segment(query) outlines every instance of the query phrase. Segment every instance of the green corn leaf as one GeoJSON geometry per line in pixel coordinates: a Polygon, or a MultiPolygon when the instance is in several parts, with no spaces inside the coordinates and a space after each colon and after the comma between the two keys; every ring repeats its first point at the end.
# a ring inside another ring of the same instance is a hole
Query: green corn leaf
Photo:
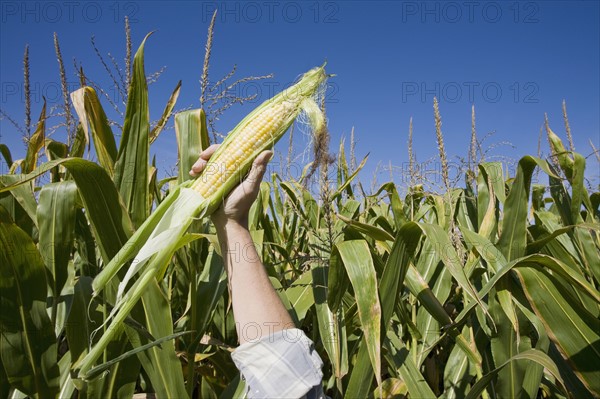
{"type": "Polygon", "coordinates": [[[590,211],[591,213],[596,215],[595,218],[600,218],[600,192],[595,192],[590,195],[590,203],[591,207],[590,211]]]}
{"type": "Polygon", "coordinates": [[[166,125],[168,121],[171,116],[180,92],[181,86],[181,81],[179,81],[169,98],[160,119],[151,131],[149,135],[150,145],[157,139],[159,135],[166,125]]]}
{"type": "MultiPolygon", "coordinates": [[[[90,352],[74,366],[79,379],[83,378],[118,332],[118,327],[123,323],[138,301],[144,294],[148,285],[165,271],[173,255],[178,248],[178,244],[193,220],[194,213],[190,210],[196,210],[203,201],[193,190],[185,189],[185,193],[178,197],[163,218],[158,221],[157,228],[158,234],[150,238],[137,255],[138,260],[134,262],[119,285],[114,306],[107,320],[111,325],[90,352]],[[137,278],[131,287],[126,290],[128,283],[133,280],[137,272],[143,266],[143,273],[137,278]]],[[[111,273],[116,272],[124,263],[116,256],[113,263],[107,265],[111,273]]],[[[138,252],[126,248],[122,259],[127,259],[130,253],[138,252]]],[[[151,226],[156,223],[150,219],[144,226],[151,226]]],[[[110,281],[110,275],[106,275],[104,281],[110,281]]],[[[134,234],[130,241],[135,243],[136,239],[134,234]]],[[[100,285],[94,290],[101,289],[104,285],[100,285]]],[[[162,206],[168,201],[163,201],[162,206]]]]}
{"type": "Polygon", "coordinates": [[[145,324],[150,334],[155,337],[161,337],[153,342],[157,344],[149,347],[142,345],[142,341],[138,339],[139,335],[130,333],[132,329],[127,329],[129,339],[134,348],[146,347],[146,350],[132,353],[137,353],[139,359],[148,375],[157,396],[171,398],[185,398],[187,394],[185,388],[181,364],[177,357],[172,339],[162,339],[162,337],[168,337],[174,338],[178,335],[173,334],[173,323],[171,317],[171,311],[168,300],[159,287],[157,282],[154,280],[146,286],[146,290],[141,299],[143,304],[145,324]]]}
{"type": "Polygon", "coordinates": [[[287,296],[299,322],[302,323],[308,311],[315,303],[313,292],[313,286],[312,273],[311,271],[307,271],[294,281],[286,291],[287,296]]]}
{"type": "MultiPolygon", "coordinates": [[[[499,197],[496,194],[496,190],[501,189],[504,194],[504,188],[502,183],[502,187],[495,188],[494,183],[489,176],[489,174],[483,173],[479,175],[488,179],[487,183],[487,187],[483,184],[479,184],[478,189],[479,189],[477,201],[479,202],[479,196],[490,197],[490,199],[487,203],[486,208],[478,208],[479,214],[478,213],[479,222],[478,233],[487,238],[495,238],[498,226],[498,208],[497,204],[501,201],[495,199],[499,197]]],[[[502,202],[506,199],[503,193],[503,198],[502,202]]]]}
{"type": "Polygon", "coordinates": [[[46,312],[46,280],[44,263],[31,238],[13,222],[5,209],[0,206],[0,298],[2,305],[2,316],[0,320],[2,332],[0,339],[0,356],[10,385],[29,395],[44,398],[52,398],[59,392],[59,369],[57,365],[57,356],[56,339],[51,322],[46,312]]]}
{"type": "Polygon", "coordinates": [[[51,160],[62,158],[66,158],[68,153],[68,146],[64,143],[50,139],[45,139],[45,150],[47,158],[51,160]]]}
{"type": "Polygon", "coordinates": [[[10,150],[6,144],[2,143],[0,143],[0,153],[3,157],[6,163],[8,168],[10,169],[13,163],[12,155],[11,154],[10,150]]]}
{"type": "Polygon", "coordinates": [[[544,196],[546,191],[546,186],[542,184],[532,184],[532,210],[535,211],[544,210],[545,208],[544,196]]]}
{"type": "MultiPolygon", "coordinates": [[[[433,342],[440,336],[439,326],[446,328],[451,336],[456,340],[458,348],[464,352],[474,366],[481,364],[481,356],[471,346],[465,337],[455,329],[451,328],[452,320],[444,308],[442,304],[415,267],[410,265],[406,274],[406,285],[410,291],[418,300],[423,307],[417,314],[417,329],[424,331],[425,336],[429,335],[430,339],[425,341],[422,349],[418,352],[417,364],[421,364],[425,357],[433,347],[433,342]],[[424,348],[429,345],[429,350],[424,348]]],[[[440,286],[439,279],[435,286],[440,286]]]]}
{"type": "MultiPolygon", "coordinates": [[[[476,374],[475,365],[457,344],[452,350],[444,368],[444,399],[461,399],[465,397],[470,385],[476,374]]],[[[468,327],[464,327],[462,336],[468,335],[469,331],[468,327]]]]}
{"type": "Polygon", "coordinates": [[[45,140],[46,114],[46,101],[44,97],[44,101],[42,109],[37,125],[36,129],[29,140],[25,159],[21,165],[21,171],[25,174],[29,173],[35,169],[37,165],[38,155],[44,144],[45,140]]]}
{"type": "MultiPolygon", "coordinates": [[[[502,163],[498,162],[484,162],[479,165],[479,170],[483,175],[485,184],[490,184],[493,188],[493,195],[501,202],[499,203],[504,203],[506,199],[505,186],[505,180],[502,163]]],[[[483,210],[487,209],[484,205],[483,210]]]]}
{"type": "Polygon", "coordinates": [[[98,265],[96,257],[96,251],[94,239],[86,217],[82,209],[77,209],[76,214],[75,239],[75,253],[73,261],[75,265],[75,269],[79,271],[81,277],[86,276],[94,277],[98,272],[98,265]]]}
{"type": "Polygon", "coordinates": [[[114,180],[126,208],[135,227],[139,227],[146,219],[149,213],[147,200],[149,193],[148,189],[149,139],[149,118],[148,91],[144,66],[144,45],[151,33],[145,37],[134,57],[132,77],[129,87],[125,117],[119,151],[116,158],[114,180]]]}
{"type": "MultiPolygon", "coordinates": [[[[195,302],[191,307],[192,311],[190,328],[193,332],[192,340],[188,346],[188,357],[196,353],[201,339],[209,328],[219,300],[227,287],[227,282],[222,258],[216,254],[213,248],[209,253],[205,261],[205,266],[202,272],[198,277],[197,285],[190,294],[196,296],[190,299],[195,302]]],[[[190,374],[188,374],[188,382],[190,388],[194,386],[189,383],[190,374]]]]}
{"type": "Polygon", "coordinates": [[[524,288],[525,293],[536,314],[542,321],[549,336],[573,367],[575,372],[584,384],[596,395],[600,395],[600,371],[591,365],[600,364],[600,321],[580,306],[564,288],[562,284],[551,274],[546,271],[532,268],[517,268],[516,272],[524,288]]]}
{"type": "Polygon", "coordinates": [[[514,398],[523,397],[523,380],[527,367],[526,361],[516,359],[512,361],[506,362],[516,354],[525,352],[531,348],[531,343],[530,338],[526,335],[521,333],[521,324],[517,322],[516,313],[512,307],[512,297],[510,294],[511,285],[506,278],[502,278],[496,286],[497,296],[503,291],[506,295],[506,302],[502,303],[500,298],[497,298],[491,294],[489,299],[490,309],[494,322],[495,328],[490,338],[490,344],[492,356],[495,365],[507,364],[497,373],[497,381],[494,385],[497,393],[500,397],[514,398]],[[508,312],[514,319],[506,315],[508,312]],[[511,308],[507,313],[506,307],[511,308]]]}
{"type": "Polygon", "coordinates": [[[468,196],[474,195],[466,190],[462,190],[457,204],[456,221],[459,226],[465,226],[472,231],[476,231],[475,224],[476,226],[477,221],[472,218],[469,212],[469,200],[468,196]]]}
{"type": "Polygon", "coordinates": [[[119,194],[110,178],[104,169],[96,164],[82,159],[68,158],[61,163],[67,168],[75,180],[93,231],[105,264],[109,262],[119,251],[133,231],[133,226],[119,194]]]}
{"type": "Polygon", "coordinates": [[[551,234],[547,234],[542,238],[528,244],[527,247],[527,254],[533,254],[538,252],[557,237],[574,229],[575,227],[573,224],[572,226],[568,226],[554,230],[551,234]]]}
{"type": "Polygon", "coordinates": [[[480,231],[487,215],[488,230],[497,230],[494,227],[490,229],[489,223],[495,222],[495,219],[489,220],[490,216],[488,211],[490,207],[494,207],[495,199],[494,197],[493,186],[486,170],[480,165],[479,168],[479,172],[476,179],[477,185],[477,194],[476,198],[477,208],[477,229],[473,231],[480,231]]]}
{"type": "Polygon", "coordinates": [[[575,153],[574,156],[573,175],[571,181],[572,189],[571,212],[571,219],[575,222],[579,222],[583,221],[581,214],[581,207],[584,201],[584,196],[589,202],[589,197],[586,189],[584,185],[585,163],[585,159],[579,154],[575,153]]]}
{"type": "MultiPolygon", "coordinates": [[[[73,356],[73,362],[86,354],[89,347],[98,340],[99,334],[93,332],[102,325],[104,316],[102,307],[98,301],[92,301],[92,281],[90,277],[81,277],[75,285],[73,301],[66,323],[67,340],[69,344],[70,352],[73,356]]],[[[121,362],[111,364],[106,378],[99,378],[92,381],[87,381],[85,385],[81,384],[77,381],[69,378],[69,385],[76,386],[80,393],[84,393],[89,397],[124,397],[133,395],[136,383],[140,370],[140,361],[134,357],[130,357],[121,362]]],[[[108,361],[117,357],[126,351],[132,349],[127,336],[120,328],[115,337],[108,346],[105,352],[104,360],[108,361]]],[[[61,384],[61,392],[66,387],[61,384]]],[[[130,318],[131,324],[135,322],[130,318]]]]}
{"type": "Polygon", "coordinates": [[[460,264],[458,256],[446,232],[438,225],[424,223],[420,223],[419,226],[425,235],[431,240],[435,242],[434,249],[459,285],[464,290],[466,294],[479,304],[485,312],[485,306],[474,288],[468,279],[461,264],[460,264]]]}
{"type": "Polygon", "coordinates": [[[393,182],[389,182],[382,185],[373,196],[379,196],[383,190],[387,192],[390,203],[393,216],[394,222],[396,229],[400,228],[400,227],[406,220],[406,218],[403,209],[403,204],[399,196],[398,192],[394,183],[393,182]]]}
{"type": "Polygon", "coordinates": [[[229,384],[223,391],[219,398],[219,399],[240,398],[244,397],[246,393],[246,385],[244,380],[240,378],[240,375],[237,375],[229,384]]]}
{"type": "Polygon", "coordinates": [[[161,203],[150,216],[145,223],[132,234],[129,239],[129,244],[125,241],[120,243],[119,247],[112,257],[105,259],[106,265],[99,275],[94,280],[94,291],[97,293],[102,290],[111,278],[115,276],[120,269],[138,253],[142,246],[139,242],[145,242],[151,235],[157,224],[161,221],[163,217],[179,197],[180,191],[180,186],[169,194],[161,203]]]}
{"type": "Polygon", "coordinates": [[[124,360],[133,356],[140,352],[144,351],[168,341],[169,341],[189,333],[184,331],[166,336],[149,343],[135,348],[126,352],[119,356],[107,362],[93,368],[85,375],[85,379],[90,380],[95,378],[99,376],[107,370],[113,365],[124,360]]]}
{"type": "Polygon", "coordinates": [[[318,325],[319,334],[332,365],[334,376],[339,382],[348,371],[348,363],[346,341],[341,339],[345,334],[345,327],[341,322],[338,316],[338,312],[334,313],[330,310],[327,301],[327,269],[322,266],[316,266],[311,269],[311,275],[313,283],[312,288],[318,325]]]}
{"type": "Polygon", "coordinates": [[[218,301],[227,287],[226,276],[224,272],[223,262],[221,257],[217,256],[215,252],[211,250],[206,259],[206,265],[199,277],[198,287],[196,291],[196,301],[198,305],[195,310],[197,323],[195,330],[199,340],[208,329],[218,301]]]}
{"type": "Polygon", "coordinates": [[[385,331],[391,318],[403,286],[405,277],[409,266],[409,262],[413,256],[420,239],[420,230],[416,224],[412,223],[406,223],[399,230],[395,241],[386,263],[379,285],[383,326],[385,331]]]}
{"type": "Polygon", "coordinates": [[[598,228],[600,228],[600,224],[595,224],[595,239],[590,228],[580,224],[579,226],[575,228],[575,242],[580,252],[583,265],[594,277],[596,281],[596,284],[600,284],[600,243],[598,243],[598,228]]]}
{"type": "Polygon", "coordinates": [[[383,241],[394,241],[394,238],[391,234],[384,230],[371,224],[367,224],[350,219],[338,214],[338,218],[353,228],[362,233],[376,240],[383,241]]]}
{"type": "Polygon", "coordinates": [[[252,205],[250,209],[248,217],[249,223],[249,229],[252,231],[258,230],[260,228],[259,224],[264,225],[268,229],[270,229],[270,225],[268,222],[261,224],[261,221],[265,221],[265,217],[266,219],[269,206],[269,201],[270,193],[271,189],[269,184],[265,182],[261,182],[259,190],[257,197],[255,201],[252,205]]]}
{"type": "Polygon", "coordinates": [[[271,173],[271,186],[273,190],[273,194],[270,198],[270,206],[271,214],[273,218],[273,222],[275,226],[277,231],[283,230],[285,225],[279,223],[283,221],[284,215],[283,208],[283,204],[277,180],[280,179],[276,173],[271,173]]]}
{"type": "MultiPolygon", "coordinates": [[[[452,321],[437,296],[426,281],[425,279],[413,265],[409,265],[406,275],[406,286],[409,290],[419,301],[423,307],[421,310],[424,309],[431,317],[439,322],[443,326],[449,325],[452,321]]],[[[423,324],[419,330],[428,331],[423,327],[430,327],[430,324],[423,324]]],[[[431,328],[428,330],[437,330],[437,325],[436,328],[431,328]]],[[[448,278],[444,283],[449,283],[448,278]]],[[[419,324],[419,318],[417,315],[417,321],[419,324]]],[[[432,342],[432,340],[427,340],[427,342],[432,342]]]]}
{"type": "Polygon", "coordinates": [[[548,137],[552,153],[557,159],[560,166],[568,180],[571,181],[573,177],[573,171],[574,161],[569,156],[570,152],[566,150],[562,141],[550,128],[546,123],[546,130],[548,137]]]}
{"type": "Polygon", "coordinates": [[[86,86],[71,93],[71,99],[83,130],[84,138],[78,140],[77,147],[74,147],[75,156],[80,151],[82,155],[85,144],[90,142],[90,130],[93,140],[94,146],[99,162],[111,178],[114,174],[114,164],[117,158],[117,149],[113,133],[103,108],[99,100],[95,89],[86,86]]]}
{"type": "Polygon", "coordinates": [[[337,188],[337,189],[330,198],[331,201],[333,201],[337,198],[342,195],[342,194],[349,186],[356,177],[360,171],[365,165],[368,158],[369,154],[367,154],[360,163],[357,167],[355,171],[350,175],[342,185],[337,188]]]}
{"type": "Polygon", "coordinates": [[[413,274],[409,266],[406,278],[407,282],[407,286],[413,295],[415,295],[422,305],[417,311],[417,328],[423,332],[423,342],[418,345],[416,364],[420,366],[433,348],[441,333],[441,327],[449,324],[443,319],[437,317],[443,315],[439,310],[429,306],[432,299],[436,298],[437,302],[444,303],[450,295],[452,286],[452,276],[441,261],[439,254],[434,249],[436,242],[427,238],[422,241],[421,254],[416,261],[415,271],[420,274],[413,274]],[[430,295],[426,288],[422,287],[421,278],[431,289],[430,295]],[[432,295],[434,298],[426,298],[432,295]]]}
{"type": "MultiPolygon", "coordinates": [[[[338,153],[337,168],[337,185],[338,187],[342,185],[349,175],[349,171],[348,164],[346,158],[345,152],[344,139],[341,139],[338,153]]],[[[352,187],[349,184],[346,189],[346,193],[349,198],[353,197],[352,187]]]]}
{"type": "Polygon", "coordinates": [[[39,205],[37,211],[37,217],[39,225],[39,246],[41,254],[51,279],[50,286],[53,294],[52,317],[52,322],[55,322],[58,303],[61,292],[67,280],[69,262],[73,245],[75,228],[77,185],[72,181],[65,181],[57,183],[53,183],[43,186],[39,198],[39,205]]]}
{"type": "MultiPolygon", "coordinates": [[[[537,254],[524,257],[508,263],[497,272],[484,286],[479,292],[479,297],[485,297],[495,286],[499,280],[513,269],[522,268],[532,268],[538,270],[548,269],[565,279],[569,283],[578,288],[580,292],[600,303],[600,293],[579,275],[571,273],[568,266],[558,260],[546,255],[537,254]]],[[[477,303],[471,300],[464,308],[455,319],[454,323],[458,325],[466,320],[466,316],[476,307],[477,303]]]]}
{"type": "Polygon", "coordinates": [[[60,390],[58,394],[58,398],[68,398],[73,397],[75,390],[75,386],[72,382],[70,376],[70,367],[72,360],[70,351],[62,356],[58,363],[60,371],[60,390]]]}
{"type": "Polygon", "coordinates": [[[446,203],[448,196],[434,195],[429,195],[427,200],[432,206],[431,210],[433,211],[431,217],[435,216],[435,220],[427,220],[431,223],[439,226],[443,229],[447,231],[449,227],[452,206],[446,203]]]}
{"type": "Polygon", "coordinates": [[[209,146],[208,135],[206,123],[206,116],[203,109],[195,109],[182,112],[175,115],[175,129],[178,146],[179,169],[178,180],[179,183],[192,179],[189,174],[191,168],[198,158],[200,153],[209,146]]]}
{"type": "Polygon", "coordinates": [[[71,157],[83,157],[85,150],[86,146],[89,146],[88,138],[85,133],[82,123],[81,122],[77,125],[75,137],[72,144],[68,154],[71,157]]]}
{"type": "Polygon", "coordinates": [[[572,225],[576,222],[572,219],[571,208],[571,198],[561,179],[550,175],[549,179],[550,189],[550,193],[554,202],[554,207],[550,209],[550,211],[559,215],[562,220],[563,225],[572,225]]]}
{"type": "Polygon", "coordinates": [[[381,389],[381,396],[379,393],[379,389],[373,392],[373,397],[377,399],[384,398],[391,398],[404,397],[408,392],[406,385],[401,379],[395,378],[388,378],[382,382],[381,389]]]}
{"type": "MultiPolygon", "coordinates": [[[[537,341],[534,348],[544,353],[548,354],[550,343],[547,333],[540,319],[529,309],[521,303],[521,299],[517,300],[515,297],[514,302],[535,329],[537,334],[537,341]]],[[[530,398],[536,397],[542,380],[544,367],[538,364],[530,362],[523,378],[523,392],[530,398]]],[[[526,299],[524,298],[523,303],[527,303],[526,299]]]]}
{"type": "MultiPolygon", "coordinates": [[[[557,348],[557,347],[552,341],[550,344],[548,354],[557,366],[565,383],[567,390],[571,393],[571,397],[579,399],[594,399],[598,396],[593,395],[586,387],[577,376],[574,371],[571,364],[566,360],[557,348]]],[[[560,388],[556,387],[555,381],[551,380],[550,381],[554,386],[554,392],[559,392],[560,388]]],[[[546,375],[545,377],[543,380],[548,380],[546,375]]]]}
{"type": "Polygon", "coordinates": [[[309,220],[302,206],[300,201],[299,196],[296,192],[293,186],[290,182],[285,182],[281,181],[280,186],[285,192],[287,196],[287,200],[290,201],[293,208],[303,220],[309,220]]]}
{"type": "Polygon", "coordinates": [[[88,372],[94,367],[92,366],[107,348],[118,336],[121,332],[123,327],[123,323],[133,309],[136,305],[138,300],[147,292],[147,286],[153,282],[157,273],[170,259],[173,254],[168,248],[159,252],[144,274],[138,278],[127,293],[121,298],[117,297],[116,305],[112,310],[108,320],[111,324],[85,357],[74,364],[73,368],[77,376],[76,381],[76,385],[88,378],[88,372]]]}
{"type": "Polygon", "coordinates": [[[381,385],[381,364],[380,360],[381,340],[381,308],[379,300],[379,295],[375,270],[367,242],[363,240],[351,240],[336,244],[336,248],[339,252],[340,256],[345,267],[350,281],[353,287],[358,307],[358,312],[363,332],[369,355],[378,385],[381,385]]]}
{"type": "MultiPolygon", "coordinates": [[[[68,147],[66,144],[50,139],[46,139],[45,144],[45,151],[47,159],[50,160],[65,158],[68,156],[68,147]]],[[[61,168],[57,167],[51,171],[51,181],[55,183],[60,181],[63,177],[60,169],[61,168]]]]}
{"type": "Polygon", "coordinates": [[[79,278],[74,287],[73,300],[69,314],[65,325],[66,329],[66,336],[70,352],[74,362],[88,349],[93,331],[102,325],[102,314],[99,307],[90,307],[90,303],[92,299],[92,277],[84,276],[79,278]]]}
{"type": "MultiPolygon", "coordinates": [[[[118,270],[121,266],[133,257],[139,248],[133,245],[125,245],[127,238],[133,234],[133,227],[118,193],[111,180],[103,168],[91,162],[77,158],[68,158],[46,163],[17,183],[9,187],[14,188],[57,165],[61,164],[67,168],[72,175],[77,185],[94,233],[96,237],[103,260],[107,265],[101,279],[95,283],[95,289],[99,290],[118,270]],[[107,264],[116,264],[119,268],[109,267],[107,264]]],[[[133,236],[144,239],[149,236],[154,226],[158,222],[170,205],[177,197],[176,191],[154,211],[150,218],[149,228],[138,229],[133,236]]]]}
{"type": "Polygon", "coordinates": [[[344,267],[339,251],[333,251],[330,256],[329,260],[328,283],[328,293],[327,302],[329,307],[332,312],[336,312],[339,308],[342,302],[343,297],[348,289],[350,282],[347,272],[344,267]]]}
{"type": "Polygon", "coordinates": [[[298,190],[299,190],[302,196],[302,203],[306,213],[308,222],[310,227],[315,230],[320,228],[322,219],[319,217],[320,213],[320,209],[319,205],[311,193],[302,186],[298,186],[298,190]]]}
{"type": "MultiPolygon", "coordinates": [[[[487,262],[493,271],[499,271],[507,262],[501,252],[490,242],[484,237],[465,228],[460,228],[463,234],[466,242],[474,248],[487,262]],[[485,253],[481,255],[484,251],[485,253]]],[[[512,299],[509,280],[500,280],[497,289],[497,298],[499,306],[509,320],[515,333],[519,330],[516,312],[512,303],[512,299]]],[[[512,341],[508,341],[499,339],[499,345],[505,344],[512,345],[512,341]]],[[[497,316],[504,321],[504,318],[497,316]]],[[[505,330],[504,334],[509,334],[505,330]]],[[[514,366],[512,363],[509,368],[514,366]]],[[[509,384],[505,386],[513,386],[509,384]]],[[[519,384],[515,384],[517,387],[519,384]]]]}
{"type": "Polygon", "coordinates": [[[466,398],[469,399],[477,399],[479,396],[504,367],[514,361],[523,359],[535,362],[541,365],[545,368],[564,386],[559,372],[554,362],[544,353],[535,349],[530,349],[530,350],[514,355],[505,362],[481,378],[470,390],[466,398]]]}
{"type": "Polygon", "coordinates": [[[17,173],[17,169],[21,166],[24,161],[24,159],[18,159],[14,161],[10,168],[8,173],[10,174],[14,174],[17,173]]]}
{"type": "MultiPolygon", "coordinates": [[[[592,238],[592,230],[598,230],[598,225],[594,225],[588,226],[584,224],[579,224],[574,227],[574,232],[570,235],[564,234],[558,235],[552,240],[548,241],[542,251],[547,253],[560,260],[568,266],[573,274],[580,276],[591,275],[597,277],[600,270],[600,255],[598,247],[592,238]]],[[[550,212],[544,211],[539,211],[535,213],[536,221],[542,226],[533,231],[537,233],[536,237],[540,235],[546,235],[551,231],[557,232],[561,230],[560,220],[558,216],[550,212]]],[[[573,291],[572,293],[579,298],[588,311],[598,315],[600,310],[594,303],[590,303],[586,298],[581,295],[580,291],[573,291]]]]}
{"type": "Polygon", "coordinates": [[[502,233],[498,242],[498,246],[508,261],[513,260],[525,255],[527,243],[527,235],[526,233],[528,210],[529,193],[531,181],[531,176],[536,165],[549,175],[554,175],[549,169],[547,162],[537,158],[529,156],[525,156],[519,162],[516,176],[508,196],[504,205],[504,213],[502,223],[502,233]]]}
{"type": "MultiPolygon", "coordinates": [[[[29,184],[20,184],[23,180],[21,176],[17,175],[0,175],[0,193],[6,190],[10,190],[10,194],[14,199],[18,203],[34,225],[37,226],[37,203],[34,195],[32,186],[29,184]]],[[[11,212],[12,217],[15,218],[15,215],[11,212]]]]}
{"type": "Polygon", "coordinates": [[[461,227],[461,232],[463,235],[467,244],[473,248],[477,253],[480,256],[487,262],[493,272],[497,272],[499,270],[507,263],[506,259],[499,249],[486,238],[483,236],[467,229],[461,227]]]}
{"type": "Polygon", "coordinates": [[[431,389],[410,356],[408,350],[398,336],[391,330],[387,332],[387,337],[384,342],[384,346],[386,350],[385,356],[389,363],[396,369],[398,374],[407,385],[409,396],[417,398],[435,398],[436,396],[431,389]]]}
{"type": "MultiPolygon", "coordinates": [[[[59,162],[66,167],[75,179],[94,232],[98,241],[105,262],[115,258],[132,233],[131,225],[121,203],[118,193],[103,168],[86,160],[69,158],[59,162]]],[[[127,338],[123,341],[118,339],[119,330],[113,329],[108,333],[104,334],[103,348],[95,353],[102,353],[102,349],[108,348],[111,353],[118,352],[127,345],[127,338]]],[[[127,374],[113,372],[108,383],[102,388],[102,392],[110,392],[118,381],[123,384],[127,374]]],[[[152,365],[158,363],[167,365],[174,360],[168,360],[173,352],[160,352],[164,358],[157,356],[153,357],[152,365]]],[[[168,321],[158,313],[153,316],[156,321],[171,326],[170,315],[168,321]]],[[[126,312],[132,311],[135,302],[132,302],[126,312]]],[[[162,267],[165,257],[157,265],[162,267]]],[[[125,365],[121,369],[125,371],[129,369],[125,365]]],[[[174,390],[178,384],[171,384],[174,390]]],[[[138,295],[148,291],[139,291],[138,295]]],[[[160,217],[161,211],[155,212],[160,217]]],[[[155,313],[149,308],[147,312],[155,313]]],[[[134,337],[129,333],[130,339],[134,337]]],[[[123,313],[125,316],[129,313],[123,313]]]]}
{"type": "Polygon", "coordinates": [[[367,397],[371,387],[374,374],[372,365],[370,360],[368,347],[366,343],[365,339],[361,339],[359,345],[358,352],[356,356],[354,365],[351,370],[350,379],[343,398],[348,399],[363,398],[367,397]]]}

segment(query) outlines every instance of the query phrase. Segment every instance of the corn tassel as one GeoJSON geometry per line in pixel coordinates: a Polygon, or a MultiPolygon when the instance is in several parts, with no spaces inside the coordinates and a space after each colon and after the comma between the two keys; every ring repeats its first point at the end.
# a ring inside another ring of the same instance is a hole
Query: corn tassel
{"type": "Polygon", "coordinates": [[[129,261],[135,256],[123,280],[119,285],[116,302],[105,322],[110,324],[98,342],[87,355],[74,365],[78,378],[77,384],[82,384],[86,374],[100,356],[118,329],[153,278],[161,279],[174,253],[181,246],[182,238],[194,219],[208,216],[214,212],[228,193],[239,184],[250,168],[254,159],[263,151],[272,147],[285,133],[299,115],[304,113],[310,123],[312,132],[323,132],[325,119],[315,100],[328,76],[322,66],[309,71],[293,86],[266,101],[249,114],[231,131],[211,158],[204,171],[196,180],[182,183],[164,200],[111,261],[93,281],[94,296],[98,295],[112,277],[129,261]],[[128,284],[139,271],[138,279],[126,290],[128,284]]]}

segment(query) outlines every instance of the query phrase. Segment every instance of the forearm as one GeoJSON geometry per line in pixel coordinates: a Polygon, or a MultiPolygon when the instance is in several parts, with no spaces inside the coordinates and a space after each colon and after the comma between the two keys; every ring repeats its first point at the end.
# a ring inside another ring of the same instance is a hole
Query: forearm
{"type": "MultiPolygon", "coordinates": [[[[211,217],[215,225],[227,275],[231,302],[233,309],[240,346],[230,355],[246,381],[248,397],[302,397],[308,392],[312,392],[312,397],[324,397],[320,385],[322,377],[322,362],[315,350],[313,344],[301,330],[295,329],[294,323],[273,287],[257,252],[248,230],[248,213],[260,190],[260,184],[268,161],[272,155],[272,151],[264,151],[254,161],[247,178],[224,199],[222,205],[211,217]]],[[[190,174],[195,175],[201,172],[218,146],[214,145],[203,151],[190,174]]]]}
{"type": "Polygon", "coordinates": [[[292,320],[272,285],[257,252],[248,230],[246,221],[238,221],[228,220],[225,224],[217,224],[217,232],[226,269],[233,310],[240,344],[253,340],[280,330],[295,327],[292,320]]]}

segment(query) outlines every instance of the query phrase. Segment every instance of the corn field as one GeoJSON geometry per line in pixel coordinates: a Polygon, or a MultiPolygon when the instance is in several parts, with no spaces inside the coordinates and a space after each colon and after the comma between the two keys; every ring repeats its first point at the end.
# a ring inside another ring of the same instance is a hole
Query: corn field
{"type": "MultiPolygon", "coordinates": [[[[323,389],[330,398],[589,398],[600,397],[600,190],[592,191],[585,183],[586,158],[565,145],[546,123],[550,157],[523,156],[511,177],[502,162],[471,162],[460,185],[450,184],[441,128],[442,115],[435,101],[432,125],[436,129],[442,167],[443,192],[429,191],[415,181],[407,188],[388,181],[370,192],[362,186],[360,172],[370,160],[355,162],[343,140],[332,158],[319,156],[296,178],[275,172],[266,177],[249,215],[250,232],[275,289],[295,322],[314,343],[324,363],[323,389]]],[[[200,153],[212,143],[205,108],[174,112],[181,84],[177,85],[158,122],[151,124],[143,41],[132,60],[125,115],[121,127],[110,123],[99,91],[82,79],[82,87],[65,98],[74,135],[65,144],[47,136],[45,103],[27,145],[25,159],[13,160],[9,147],[0,145],[9,173],[0,176],[0,296],[1,300],[0,393],[1,398],[129,398],[138,393],[164,398],[238,398],[245,388],[230,355],[238,342],[222,256],[245,256],[243,247],[222,254],[207,212],[189,214],[180,235],[172,236],[168,248],[149,255],[146,265],[131,260],[157,225],[182,190],[195,184],[188,172],[200,153]],[[163,179],[150,155],[151,146],[172,116],[176,130],[179,172],[163,179]]],[[[231,151],[224,144],[222,153],[240,154],[247,167],[256,154],[234,144],[231,151]]],[[[319,104],[309,104],[306,113],[320,116],[319,104]]],[[[291,119],[280,125],[281,135],[291,126],[291,119]]],[[[209,208],[218,207],[223,190],[209,208]]],[[[252,336],[252,326],[241,330],[252,336]]]]}

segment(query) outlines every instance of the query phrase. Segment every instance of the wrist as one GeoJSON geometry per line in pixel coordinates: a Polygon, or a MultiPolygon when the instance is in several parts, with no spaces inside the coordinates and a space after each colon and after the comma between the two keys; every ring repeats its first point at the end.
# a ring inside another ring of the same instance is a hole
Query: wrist
{"type": "Polygon", "coordinates": [[[212,220],[215,225],[217,231],[243,230],[248,230],[248,217],[235,219],[227,218],[218,218],[212,220]]]}

